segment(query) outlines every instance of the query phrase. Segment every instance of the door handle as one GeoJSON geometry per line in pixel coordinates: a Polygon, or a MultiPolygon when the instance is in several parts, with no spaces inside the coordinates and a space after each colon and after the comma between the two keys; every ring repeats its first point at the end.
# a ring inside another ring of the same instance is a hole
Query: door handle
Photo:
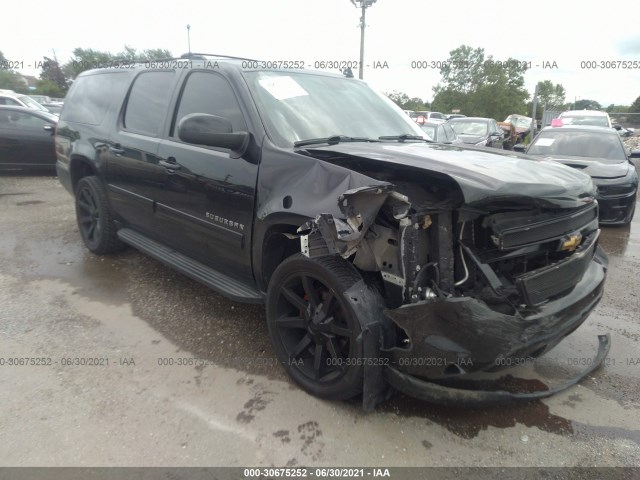
{"type": "Polygon", "coordinates": [[[162,166],[168,169],[169,170],[177,170],[181,168],[181,165],[176,162],[175,159],[171,159],[167,160],[161,160],[158,162],[160,166],[162,166]]]}
{"type": "Polygon", "coordinates": [[[125,150],[121,148],[119,144],[114,145],[116,146],[109,146],[109,148],[110,152],[117,156],[120,156],[125,153],[125,150]]]}

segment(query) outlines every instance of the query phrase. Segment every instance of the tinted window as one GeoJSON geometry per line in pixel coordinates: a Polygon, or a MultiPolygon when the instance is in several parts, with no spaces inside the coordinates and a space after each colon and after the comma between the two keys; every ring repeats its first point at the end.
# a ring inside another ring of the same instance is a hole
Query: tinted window
{"type": "Polygon", "coordinates": [[[171,90],[175,74],[173,71],[158,71],[154,72],[144,72],[137,77],[130,92],[124,116],[124,127],[135,132],[156,136],[160,133],[160,129],[165,120],[167,107],[170,100],[171,90]]]}
{"type": "Polygon", "coordinates": [[[31,114],[22,112],[10,111],[12,112],[0,112],[0,126],[3,128],[8,128],[20,130],[37,131],[43,131],[43,126],[52,124],[48,121],[31,114]]]}
{"type": "Polygon", "coordinates": [[[247,129],[235,95],[228,82],[221,76],[215,73],[193,72],[187,79],[174,120],[174,132],[180,120],[185,116],[192,113],[202,113],[220,116],[225,118],[231,122],[234,131],[243,131],[247,129]]]}
{"type": "Polygon", "coordinates": [[[431,119],[432,118],[439,119],[445,119],[444,115],[440,113],[436,112],[434,112],[430,114],[431,119]]]}
{"type": "Polygon", "coordinates": [[[23,106],[20,103],[13,99],[5,97],[0,97],[0,105],[23,106]]]}
{"type": "Polygon", "coordinates": [[[62,117],[65,121],[94,125],[101,124],[111,104],[112,99],[121,99],[127,84],[127,75],[120,73],[106,73],[80,77],[76,79],[65,101],[64,113],[62,117]]]}

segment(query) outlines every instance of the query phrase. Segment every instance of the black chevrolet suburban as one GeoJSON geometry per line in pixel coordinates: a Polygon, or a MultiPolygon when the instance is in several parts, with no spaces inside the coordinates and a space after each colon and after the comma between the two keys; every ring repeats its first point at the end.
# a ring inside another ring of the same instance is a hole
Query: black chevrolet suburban
{"type": "MultiPolygon", "coordinates": [[[[264,303],[273,349],[285,369],[303,389],[322,398],[345,399],[362,394],[365,408],[372,408],[396,389],[437,403],[480,398],[482,392],[462,390],[454,382],[511,366],[514,359],[539,357],[584,322],[602,297],[607,262],[598,245],[598,207],[591,178],[573,168],[515,153],[438,144],[425,139],[420,128],[387,98],[351,76],[304,70],[270,69],[261,62],[229,57],[195,54],[179,59],[103,68],[84,72],[75,80],[66,100],[56,132],[57,171],[60,181],[75,198],[78,226],[87,249],[102,255],[130,245],[239,302],[264,303]]],[[[608,351],[608,338],[601,337],[596,366],[608,351]]],[[[518,397],[506,391],[486,391],[488,398],[518,397]]]]}

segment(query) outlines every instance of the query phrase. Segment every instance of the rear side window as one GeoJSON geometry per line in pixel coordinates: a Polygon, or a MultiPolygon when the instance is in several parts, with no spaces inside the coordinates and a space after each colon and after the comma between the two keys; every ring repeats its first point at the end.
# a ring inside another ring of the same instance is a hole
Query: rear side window
{"type": "Polygon", "coordinates": [[[124,116],[124,128],[135,132],[152,136],[158,136],[166,116],[166,112],[170,99],[175,72],[173,71],[142,72],[135,80],[128,98],[124,116]]]}
{"type": "Polygon", "coordinates": [[[4,97],[0,97],[0,105],[20,106],[22,105],[18,102],[12,99],[4,97]]]}
{"type": "Polygon", "coordinates": [[[80,77],[75,81],[71,90],[65,100],[63,117],[64,121],[93,125],[101,124],[111,104],[113,99],[122,99],[127,83],[127,75],[123,73],[102,73],[80,77]]]}

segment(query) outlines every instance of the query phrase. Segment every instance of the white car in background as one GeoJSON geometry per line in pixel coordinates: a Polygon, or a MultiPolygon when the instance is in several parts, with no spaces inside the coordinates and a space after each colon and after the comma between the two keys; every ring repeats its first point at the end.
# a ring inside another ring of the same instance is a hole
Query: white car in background
{"type": "Polygon", "coordinates": [[[15,106],[19,106],[42,111],[49,112],[49,110],[45,107],[27,95],[16,93],[15,92],[9,93],[6,91],[2,92],[4,93],[0,93],[0,105],[15,106]]]}
{"type": "Polygon", "coordinates": [[[609,116],[606,112],[594,110],[574,110],[570,111],[566,111],[561,113],[558,118],[562,119],[563,125],[588,126],[612,127],[612,123],[609,116]]]}

